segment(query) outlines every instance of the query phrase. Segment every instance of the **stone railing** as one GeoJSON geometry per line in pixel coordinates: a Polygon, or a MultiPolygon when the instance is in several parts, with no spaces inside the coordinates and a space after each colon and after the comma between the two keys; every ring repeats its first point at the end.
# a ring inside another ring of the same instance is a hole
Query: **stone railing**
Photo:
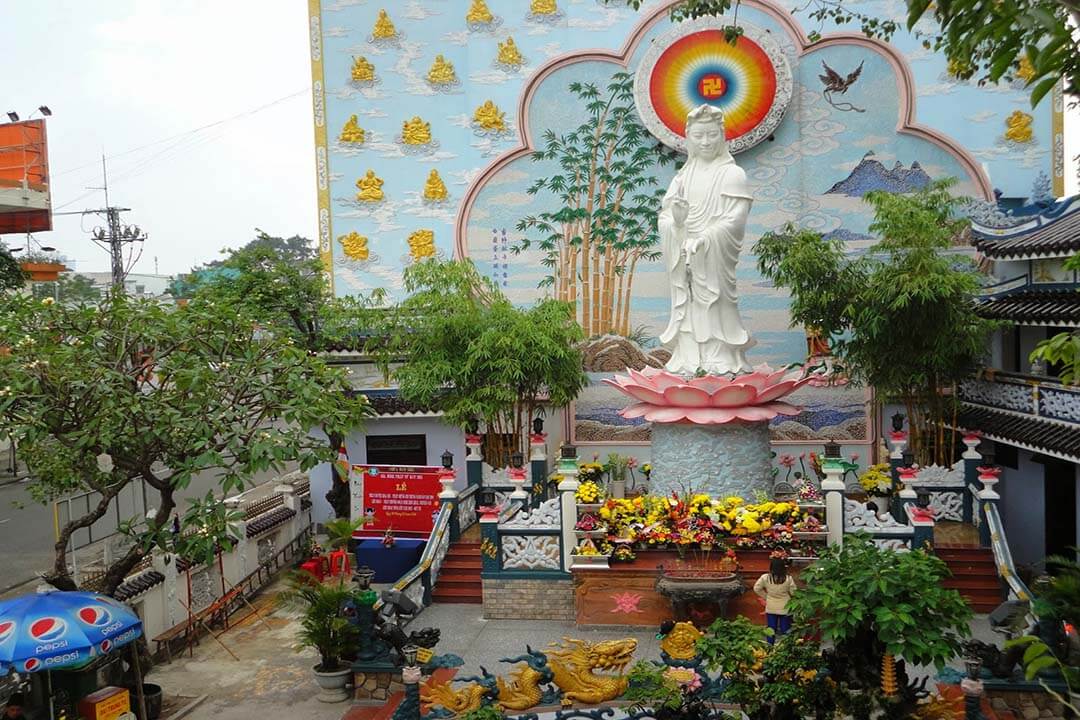
{"type": "Polygon", "coordinates": [[[959,392],[960,398],[965,403],[1039,417],[1060,422],[1080,424],[1080,388],[1062,385],[1050,378],[998,371],[990,377],[968,380],[961,383],[959,392]]]}
{"type": "Polygon", "coordinates": [[[485,577],[537,577],[552,576],[565,577],[561,501],[560,497],[554,497],[529,510],[524,508],[516,501],[511,501],[498,515],[490,514],[481,520],[483,572],[485,577]]]}
{"type": "Polygon", "coordinates": [[[880,507],[876,510],[868,504],[844,498],[844,534],[867,533],[879,547],[900,551],[906,551],[913,548],[915,529],[912,525],[898,521],[889,514],[887,508],[880,507]]]}
{"type": "Polygon", "coordinates": [[[914,485],[917,492],[929,495],[929,507],[937,521],[954,521],[959,522],[970,521],[970,507],[965,513],[965,503],[971,501],[967,491],[968,486],[965,476],[964,460],[959,460],[950,468],[935,465],[919,468],[914,485]]]}
{"type": "MultiPolygon", "coordinates": [[[[455,510],[455,503],[444,501],[437,516],[433,529],[425,546],[419,562],[392,586],[420,608],[431,604],[431,593],[448,551],[452,539],[451,520],[455,510]]],[[[383,604],[381,599],[375,604],[375,610],[379,611],[383,604]]]]}

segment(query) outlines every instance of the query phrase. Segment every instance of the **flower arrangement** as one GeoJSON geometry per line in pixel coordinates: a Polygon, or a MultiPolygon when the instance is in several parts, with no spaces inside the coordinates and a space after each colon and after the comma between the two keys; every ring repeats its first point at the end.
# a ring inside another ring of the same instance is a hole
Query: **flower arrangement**
{"type": "Polygon", "coordinates": [[[593,504],[601,502],[603,498],[603,493],[599,484],[593,480],[586,480],[580,484],[578,488],[575,492],[575,499],[578,503],[587,504],[593,504]]]}
{"type": "Polygon", "coordinates": [[[601,525],[596,516],[591,513],[587,513],[581,517],[575,525],[576,530],[591,532],[596,530],[601,529],[601,525]]]}
{"type": "Polygon", "coordinates": [[[800,503],[814,503],[821,502],[823,498],[819,488],[808,478],[803,478],[803,482],[797,487],[797,496],[800,503]]]}
{"type": "Polygon", "coordinates": [[[591,539],[585,538],[574,550],[572,554],[582,556],[600,556],[602,553],[596,546],[591,539]]]}
{"type": "Polygon", "coordinates": [[[597,484],[602,482],[605,470],[605,466],[597,461],[599,459],[594,457],[594,461],[589,463],[581,463],[578,467],[578,477],[581,482],[590,482],[597,484]]]}
{"type": "Polygon", "coordinates": [[[677,548],[696,546],[706,550],[728,538],[737,538],[739,547],[750,548],[761,546],[771,547],[791,540],[791,526],[805,515],[795,503],[770,501],[748,504],[738,497],[714,499],[704,493],[685,496],[643,496],[621,499],[609,498],[598,511],[600,521],[607,526],[609,537],[650,547],[673,545],[677,548]]]}
{"type": "Polygon", "coordinates": [[[858,479],[859,484],[869,495],[873,496],[886,497],[890,495],[892,490],[892,479],[890,471],[890,465],[887,463],[881,463],[870,466],[858,479]]]}

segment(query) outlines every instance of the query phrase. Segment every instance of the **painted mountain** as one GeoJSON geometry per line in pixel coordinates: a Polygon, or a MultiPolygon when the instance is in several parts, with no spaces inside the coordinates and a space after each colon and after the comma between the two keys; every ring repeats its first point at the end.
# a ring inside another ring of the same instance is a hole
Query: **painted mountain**
{"type": "Polygon", "coordinates": [[[907,168],[898,160],[890,171],[874,157],[874,151],[869,151],[851,172],[848,177],[832,186],[825,194],[838,194],[853,197],[861,197],[869,192],[879,190],[896,193],[908,193],[921,189],[931,182],[931,178],[923,170],[917,160],[907,168]]]}

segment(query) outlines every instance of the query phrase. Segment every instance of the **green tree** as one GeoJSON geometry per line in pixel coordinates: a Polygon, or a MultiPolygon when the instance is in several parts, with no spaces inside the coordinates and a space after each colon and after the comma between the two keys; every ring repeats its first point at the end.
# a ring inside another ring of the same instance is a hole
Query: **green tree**
{"type": "Polygon", "coordinates": [[[656,164],[666,164],[672,157],[659,149],[638,120],[634,105],[632,74],[618,71],[603,92],[593,83],[572,82],[569,87],[588,113],[588,120],[568,134],[558,135],[550,129],[543,134],[543,148],[532,154],[535,161],[555,161],[560,169],[556,174],[536,180],[527,190],[532,196],[546,190],[557,198],[560,208],[524,217],[517,226],[520,231],[538,231],[538,241],[525,236],[514,248],[516,253],[536,246],[543,255],[542,263],[551,273],[539,286],[552,288],[555,299],[580,307],[580,323],[588,337],[609,333],[630,335],[630,302],[634,276],[638,261],[658,259],[656,217],[664,190],[657,187],[656,164]]]}
{"type": "MultiPolygon", "coordinates": [[[[76,587],[68,568],[67,546],[71,534],[105,516],[111,501],[133,482],[142,481],[154,494],[155,515],[125,526],[133,542],[106,569],[104,591],[111,594],[153,545],[167,545],[176,492],[186,487],[195,474],[215,471],[221,492],[240,490],[254,473],[296,462],[303,470],[333,458],[333,451],[309,429],[321,425],[339,433],[357,426],[370,408],[362,398],[351,398],[345,377],[283,335],[262,332],[246,308],[197,299],[178,309],[117,295],[96,306],[71,306],[21,295],[0,297],[0,344],[10,349],[0,357],[0,431],[17,441],[31,476],[30,493],[43,503],[77,492],[97,492],[101,501],[88,512],[60,526],[53,567],[44,577],[60,590],[76,587]]],[[[183,517],[183,525],[203,530],[201,550],[212,550],[214,542],[229,543],[222,506],[210,497],[193,504],[183,517]]]]}
{"type": "Polygon", "coordinates": [[[408,296],[383,316],[372,337],[376,338],[371,350],[407,400],[442,410],[447,423],[464,427],[477,420],[485,422],[488,438],[485,450],[489,463],[501,467],[515,450],[527,451],[528,427],[541,402],[559,408],[571,402],[587,382],[577,344],[584,338],[568,303],[547,299],[527,309],[516,308],[469,260],[443,262],[428,260],[413,264],[405,270],[404,283],[408,296]]]}
{"type": "MultiPolygon", "coordinates": [[[[196,272],[197,280],[188,284],[187,296],[245,309],[265,327],[277,335],[290,338],[309,353],[319,353],[334,345],[347,345],[361,350],[374,306],[382,301],[383,293],[377,292],[370,297],[332,297],[320,259],[302,250],[306,242],[295,237],[285,241],[263,234],[210,267],[196,272]],[[301,249],[289,248],[299,243],[301,249]]],[[[332,480],[327,499],[339,517],[347,517],[349,513],[348,478],[334,463],[331,467],[332,480]]],[[[329,447],[335,452],[342,446],[344,434],[329,426],[322,425],[329,447]]]]}
{"type": "Polygon", "coordinates": [[[0,292],[8,290],[21,288],[26,281],[26,276],[19,263],[7,248],[6,246],[0,245],[0,292]]]}
{"type": "Polygon", "coordinates": [[[57,281],[51,282],[37,282],[32,285],[32,294],[37,299],[52,298],[66,304],[79,304],[96,303],[101,299],[102,295],[101,289],[96,286],[93,280],[83,275],[72,273],[62,273],[57,281]]]}
{"type": "Polygon", "coordinates": [[[843,545],[829,547],[815,563],[803,570],[799,577],[799,588],[789,604],[789,611],[798,626],[816,629],[824,643],[832,643],[836,656],[846,660],[846,677],[834,677],[838,682],[847,679],[862,687],[875,688],[882,656],[887,653],[913,664],[934,665],[940,669],[960,651],[961,639],[970,634],[968,623],[973,614],[957,591],[942,587],[949,572],[943,561],[923,550],[902,553],[879,548],[866,535],[845,536],[843,545]]]}
{"type": "MultiPolygon", "coordinates": [[[[1031,103],[1033,107],[1059,82],[1064,84],[1065,92],[1075,97],[1080,96],[1080,38],[1071,28],[1080,23],[1080,2],[1076,0],[1018,0],[1008,3],[959,0],[936,2],[929,0],[905,0],[907,8],[906,28],[912,31],[925,48],[942,52],[949,62],[950,72],[962,79],[976,78],[980,83],[1019,78],[1031,89],[1031,103]]],[[[831,20],[840,25],[857,24],[865,35],[889,41],[901,27],[897,22],[857,11],[853,0],[811,0],[801,8],[810,19],[820,22],[831,20]]],[[[671,9],[674,20],[726,14],[734,8],[735,24],[729,28],[728,36],[730,40],[742,33],[737,23],[738,0],[684,0],[671,9]]],[[[604,0],[640,9],[643,0],[604,0]]],[[[810,33],[810,39],[815,42],[821,35],[810,33]]]]}
{"type": "MultiPolygon", "coordinates": [[[[1042,360],[1049,364],[1059,364],[1058,378],[1065,384],[1080,385],[1080,375],[1077,371],[1077,366],[1080,359],[1080,331],[1075,330],[1071,332],[1059,333],[1053,337],[1039,343],[1030,355],[1029,361],[1042,360]]],[[[1074,255],[1065,262],[1065,268],[1074,271],[1080,271],[1080,255],[1074,255]]]]}
{"type": "Polygon", "coordinates": [[[806,231],[787,230],[764,235],[755,246],[759,271],[777,285],[788,288],[793,298],[793,321],[819,328],[852,378],[875,388],[880,398],[905,405],[910,425],[910,446],[921,464],[951,462],[953,443],[946,441],[944,428],[955,412],[956,384],[972,375],[984,357],[991,332],[999,324],[979,318],[972,310],[981,286],[981,276],[969,259],[948,252],[965,230],[968,221],[955,219],[963,200],[950,196],[951,181],[939,181],[913,194],[870,193],[865,197],[873,207],[875,219],[869,230],[881,239],[866,258],[847,261],[837,244],[825,242],[806,231]]]}

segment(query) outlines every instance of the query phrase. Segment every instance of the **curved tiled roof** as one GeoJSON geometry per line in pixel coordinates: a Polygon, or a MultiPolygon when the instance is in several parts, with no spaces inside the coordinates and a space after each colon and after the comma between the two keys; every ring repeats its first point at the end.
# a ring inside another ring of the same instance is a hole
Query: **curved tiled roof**
{"type": "Polygon", "coordinates": [[[1050,256],[1061,256],[1080,251],[1080,201],[1058,218],[1046,218],[1043,224],[1027,229],[998,234],[989,234],[974,228],[972,241],[975,247],[986,256],[997,259],[1050,256]]]}
{"type": "Polygon", "coordinates": [[[296,511],[290,508],[284,507],[279,507],[247,522],[246,535],[249,539],[286,522],[291,518],[296,515],[296,511]]]}
{"type": "Polygon", "coordinates": [[[145,592],[164,581],[165,577],[162,573],[155,570],[147,570],[127,580],[116,589],[114,596],[117,600],[124,601],[132,599],[145,592]]]}
{"type": "Polygon", "coordinates": [[[993,299],[978,302],[977,313],[985,318],[1008,320],[1024,323],[1069,326],[1080,326],[1080,292],[1073,290],[1039,290],[1034,289],[1010,293],[993,299]]]}
{"type": "Polygon", "coordinates": [[[968,430],[977,430],[992,439],[999,439],[1038,451],[1048,452],[1068,458],[1073,462],[1080,463],[1080,432],[1075,425],[1071,426],[1041,419],[1034,416],[1023,416],[1009,412],[980,407],[973,407],[964,405],[957,417],[956,426],[968,430]]]}

